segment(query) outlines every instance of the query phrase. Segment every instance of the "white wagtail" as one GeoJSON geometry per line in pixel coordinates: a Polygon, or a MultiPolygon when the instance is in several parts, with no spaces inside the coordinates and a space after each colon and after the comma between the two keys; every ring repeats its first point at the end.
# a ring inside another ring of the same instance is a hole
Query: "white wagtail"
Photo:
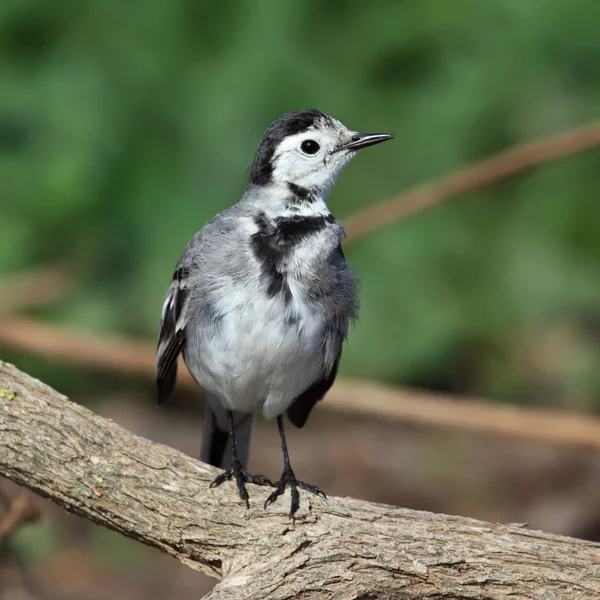
{"type": "Polygon", "coordinates": [[[160,404],[171,392],[176,378],[178,356],[181,351],[189,371],[205,391],[205,419],[201,460],[227,469],[213,481],[212,487],[234,478],[241,498],[249,505],[246,483],[275,486],[264,507],[275,501],[289,485],[291,493],[291,518],[299,508],[299,488],[322,495],[322,490],[297,480],[290,464],[282,416],[285,411],[293,425],[303,427],[315,403],[324,397],[336,378],[342,347],[350,323],[357,315],[357,279],[345,261],[341,243],[345,236],[342,226],[329,211],[325,201],[338,177],[358,150],[394,138],[389,134],[362,134],[350,130],[337,120],[314,109],[285,114],[270,125],[258,147],[251,169],[248,188],[239,202],[211,219],[190,241],[177,264],[163,310],[158,342],[156,370],[160,404]],[[255,413],[261,410],[267,419],[277,417],[284,463],[281,479],[273,485],[265,476],[250,476],[246,471],[255,413]]]}

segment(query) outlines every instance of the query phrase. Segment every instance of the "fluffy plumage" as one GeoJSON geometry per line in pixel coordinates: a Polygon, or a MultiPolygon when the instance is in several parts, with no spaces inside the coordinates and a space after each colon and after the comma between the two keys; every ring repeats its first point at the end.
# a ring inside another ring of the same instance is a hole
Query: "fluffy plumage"
{"type": "MultiPolygon", "coordinates": [[[[171,393],[175,381],[178,355],[181,351],[189,371],[206,392],[207,412],[202,459],[221,465],[239,459],[225,441],[230,422],[237,433],[238,451],[246,461],[253,414],[261,411],[266,418],[278,417],[287,411],[292,424],[303,427],[314,404],[324,396],[336,377],[344,339],[358,309],[356,278],[347,264],[340,245],[345,235],[341,224],[330,214],[325,201],[337,178],[359,148],[374,143],[374,137],[351,132],[338,121],[314,109],[284,115],[267,129],[254,158],[248,188],[239,202],[210,220],[191,240],[179,260],[163,309],[157,352],[157,382],[161,401],[171,393]]],[[[240,495],[244,497],[246,476],[235,466],[240,495]]],[[[381,141],[393,136],[379,136],[381,141]]]]}

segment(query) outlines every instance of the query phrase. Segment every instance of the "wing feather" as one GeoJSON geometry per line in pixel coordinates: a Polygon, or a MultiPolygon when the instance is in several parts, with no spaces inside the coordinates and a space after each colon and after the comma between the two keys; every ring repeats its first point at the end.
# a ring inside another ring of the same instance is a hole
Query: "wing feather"
{"type": "Polygon", "coordinates": [[[298,397],[288,409],[287,413],[289,419],[296,427],[301,428],[304,426],[315,404],[322,399],[332,386],[336,378],[339,364],[339,356],[331,371],[316,382],[298,397]]]}
{"type": "MultiPolygon", "coordinates": [[[[287,411],[288,417],[293,424],[300,428],[304,426],[315,404],[322,399],[332,386],[336,378],[341,357],[343,343],[347,335],[349,322],[354,319],[357,311],[355,293],[349,296],[350,302],[344,305],[343,309],[330,317],[330,326],[324,335],[324,363],[331,366],[322,374],[320,379],[315,382],[294,401],[287,411]]],[[[355,285],[353,275],[348,275],[348,269],[341,244],[339,244],[330,257],[331,262],[336,266],[336,272],[343,272],[346,278],[346,284],[355,285]]]]}
{"type": "Polygon", "coordinates": [[[201,294],[198,275],[206,261],[206,240],[215,240],[215,236],[230,232],[235,221],[230,216],[232,209],[228,209],[207,222],[202,229],[194,235],[185,249],[177,265],[163,308],[158,340],[156,367],[156,377],[160,403],[168,397],[174,386],[177,373],[177,358],[186,346],[186,329],[190,320],[189,307],[193,293],[195,298],[201,294]]]}
{"type": "Polygon", "coordinates": [[[162,403],[170,394],[175,384],[177,373],[177,359],[185,344],[185,336],[186,314],[189,303],[190,292],[187,286],[187,270],[179,266],[175,271],[172,282],[163,307],[162,316],[158,340],[156,368],[156,378],[158,389],[158,403],[162,403]]]}

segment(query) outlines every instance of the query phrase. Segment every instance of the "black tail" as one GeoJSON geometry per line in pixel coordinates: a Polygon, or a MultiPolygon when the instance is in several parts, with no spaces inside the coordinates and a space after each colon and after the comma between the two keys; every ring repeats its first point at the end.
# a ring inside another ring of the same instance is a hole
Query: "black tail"
{"type": "MultiPolygon", "coordinates": [[[[201,457],[201,461],[225,469],[229,467],[231,459],[231,436],[228,430],[229,427],[225,409],[222,416],[215,414],[209,402],[205,401],[205,410],[201,457]]],[[[254,416],[249,414],[234,413],[235,435],[238,457],[245,471],[248,467],[250,445],[254,422],[254,416]]]]}

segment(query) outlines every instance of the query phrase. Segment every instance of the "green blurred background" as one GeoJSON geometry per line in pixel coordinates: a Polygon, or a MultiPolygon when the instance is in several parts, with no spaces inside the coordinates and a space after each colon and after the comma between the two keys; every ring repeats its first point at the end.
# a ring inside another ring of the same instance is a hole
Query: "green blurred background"
{"type": "MultiPolygon", "coordinates": [[[[600,114],[600,5],[593,0],[493,1],[381,2],[368,9],[363,2],[118,1],[114,0],[4,0],[0,8],[0,138],[2,194],[0,269],[6,272],[56,260],[67,261],[82,281],[79,293],[54,311],[52,317],[76,326],[155,337],[160,308],[172,269],[188,239],[208,218],[240,198],[256,145],[267,125],[282,112],[315,106],[357,129],[395,131],[398,140],[360,156],[343,176],[329,203],[340,220],[356,209],[512,145],[584,123],[600,114]]],[[[594,152],[545,168],[392,227],[349,249],[349,259],[362,277],[362,314],[344,357],[342,373],[527,399],[537,390],[522,354],[523,346],[547,334],[548,328],[568,327],[574,335],[560,360],[560,389],[543,393],[590,398],[599,391],[597,340],[586,323],[600,320],[600,201],[600,153],[594,152]]]]}
{"type": "MultiPolygon", "coordinates": [[[[211,216],[236,201],[243,192],[255,148],[266,126],[283,112],[316,106],[357,130],[395,132],[396,140],[360,155],[345,172],[330,198],[330,208],[341,221],[353,212],[514,145],[581,125],[600,117],[600,3],[595,0],[391,0],[368,4],[360,1],[274,0],[1,0],[0,17],[0,275],[58,262],[67,266],[78,282],[69,298],[36,314],[80,330],[155,340],[162,303],[175,263],[188,240],[211,216]]],[[[592,151],[536,170],[388,227],[349,247],[346,256],[362,279],[362,314],[345,350],[340,374],[511,401],[595,412],[600,409],[600,152],[592,151]]],[[[75,399],[97,405],[88,374],[35,362],[0,348],[5,355],[67,393],[81,392],[75,399]]],[[[138,391],[152,411],[153,398],[138,391]]]]}

